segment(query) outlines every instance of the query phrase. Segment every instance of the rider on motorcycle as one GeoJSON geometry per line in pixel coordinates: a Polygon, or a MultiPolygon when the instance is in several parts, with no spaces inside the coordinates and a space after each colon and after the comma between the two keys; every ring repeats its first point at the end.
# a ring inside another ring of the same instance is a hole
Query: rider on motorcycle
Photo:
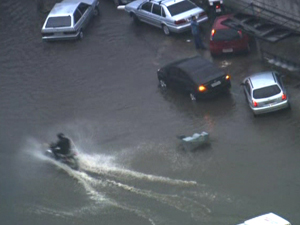
{"type": "Polygon", "coordinates": [[[67,155],[71,153],[71,143],[70,139],[66,137],[63,133],[59,133],[57,134],[58,140],[52,147],[53,153],[54,154],[56,159],[60,159],[59,158],[58,154],[67,155]]]}

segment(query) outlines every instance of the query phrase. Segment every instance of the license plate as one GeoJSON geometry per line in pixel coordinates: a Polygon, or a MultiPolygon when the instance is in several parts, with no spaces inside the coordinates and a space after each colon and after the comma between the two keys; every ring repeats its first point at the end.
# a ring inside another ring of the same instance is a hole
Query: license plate
{"type": "Polygon", "coordinates": [[[219,9],[216,9],[216,12],[221,12],[221,11],[220,7],[219,9]]]}
{"type": "Polygon", "coordinates": [[[211,86],[214,87],[221,84],[221,81],[219,81],[212,83],[211,86]]]}
{"type": "Polygon", "coordinates": [[[222,51],[225,53],[233,52],[233,49],[231,48],[227,49],[223,49],[222,51]]]}

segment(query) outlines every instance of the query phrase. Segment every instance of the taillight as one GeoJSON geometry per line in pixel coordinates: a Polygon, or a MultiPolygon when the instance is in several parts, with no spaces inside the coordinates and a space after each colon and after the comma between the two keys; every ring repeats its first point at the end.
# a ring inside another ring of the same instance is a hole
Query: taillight
{"type": "Polygon", "coordinates": [[[216,31],[217,30],[213,29],[211,31],[211,39],[212,41],[214,36],[216,32],[216,31]]]}
{"type": "Polygon", "coordinates": [[[216,9],[219,9],[220,8],[220,4],[217,4],[216,7],[216,9]]]}
{"type": "Polygon", "coordinates": [[[180,19],[182,20],[175,21],[175,23],[176,25],[185,23],[188,22],[184,19],[180,19]]]}
{"type": "Polygon", "coordinates": [[[226,80],[230,80],[230,75],[226,75],[225,78],[226,80]]]}
{"type": "Polygon", "coordinates": [[[256,107],[258,106],[258,103],[255,101],[253,101],[253,106],[256,107]]]}
{"type": "Polygon", "coordinates": [[[286,94],[282,94],[282,100],[286,100],[287,98],[286,94]]]}
{"type": "Polygon", "coordinates": [[[199,91],[202,92],[206,91],[206,87],[204,85],[200,85],[199,87],[199,91]]]}

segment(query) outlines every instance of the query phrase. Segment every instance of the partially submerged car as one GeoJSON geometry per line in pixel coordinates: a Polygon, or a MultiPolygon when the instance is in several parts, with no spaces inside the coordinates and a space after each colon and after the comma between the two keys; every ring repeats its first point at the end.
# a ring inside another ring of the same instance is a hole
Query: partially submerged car
{"type": "Polygon", "coordinates": [[[48,15],[45,21],[41,31],[42,35],[42,40],[48,41],[51,40],[60,40],[77,39],[81,39],[84,37],[83,32],[92,17],[99,15],[99,0],[64,0],[60,3],[56,3],[48,15]]]}
{"type": "Polygon", "coordinates": [[[182,59],[168,64],[159,69],[157,73],[158,78],[160,87],[164,88],[168,87],[190,95],[191,100],[195,100],[200,98],[211,97],[221,92],[225,92],[229,90],[231,86],[230,76],[211,62],[199,56],[194,56],[196,57],[182,59]]]}
{"type": "Polygon", "coordinates": [[[223,21],[228,19],[232,17],[232,14],[227,14],[229,15],[225,15],[217,17],[214,22],[212,28],[210,37],[210,41],[209,48],[212,56],[215,56],[228,53],[249,52],[250,50],[249,40],[250,40],[248,35],[240,30],[236,30],[222,24],[223,21]]]}
{"type": "Polygon", "coordinates": [[[279,216],[273,213],[266,213],[268,214],[261,215],[251,219],[247,220],[243,223],[237,225],[276,225],[291,225],[290,222],[279,216]]]}
{"type": "Polygon", "coordinates": [[[253,112],[254,116],[260,114],[267,113],[287,108],[290,108],[290,105],[288,97],[282,81],[282,75],[275,71],[268,71],[264,72],[256,73],[244,79],[242,84],[244,89],[245,96],[248,104],[253,112]]]}
{"type": "Polygon", "coordinates": [[[136,0],[126,5],[125,6],[125,11],[129,13],[130,17],[132,17],[135,23],[139,23],[141,21],[162,29],[165,35],[170,35],[171,32],[175,33],[179,33],[184,32],[190,30],[190,21],[192,16],[196,17],[198,23],[201,23],[207,20],[208,18],[205,11],[192,2],[188,0],[136,0]]]}

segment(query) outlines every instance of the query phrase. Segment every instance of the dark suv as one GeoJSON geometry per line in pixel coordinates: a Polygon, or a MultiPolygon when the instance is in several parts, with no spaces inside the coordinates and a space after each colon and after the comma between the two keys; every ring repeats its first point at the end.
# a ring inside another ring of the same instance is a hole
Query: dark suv
{"type": "Polygon", "coordinates": [[[157,72],[159,83],[162,88],[169,87],[182,92],[189,94],[191,99],[194,100],[205,97],[213,96],[221,92],[229,90],[231,86],[230,76],[223,71],[215,65],[209,61],[199,56],[194,56],[196,57],[182,59],[171,63],[164,66],[160,69],[157,72]]]}

